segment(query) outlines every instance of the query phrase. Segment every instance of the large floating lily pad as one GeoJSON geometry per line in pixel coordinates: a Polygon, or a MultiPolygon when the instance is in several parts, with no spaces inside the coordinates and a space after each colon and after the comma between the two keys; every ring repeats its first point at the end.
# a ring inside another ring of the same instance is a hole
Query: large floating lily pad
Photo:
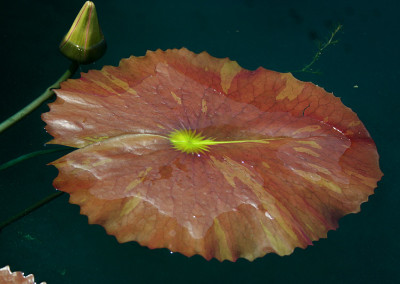
{"type": "Polygon", "coordinates": [[[315,240],[326,236],[328,231],[337,228],[339,217],[360,210],[360,204],[368,199],[381,176],[376,147],[368,132],[355,113],[341,103],[340,99],[313,84],[299,81],[289,73],[280,73],[260,68],[255,71],[243,70],[235,61],[215,58],[206,53],[195,54],[185,49],[147,52],[146,56],[123,59],[118,67],[105,66],[101,71],[90,71],[79,79],[65,81],[57,92],[57,100],[50,105],[50,112],[43,115],[47,130],[54,138],[51,143],[80,148],[52,163],[60,170],[54,182],[55,187],[70,194],[70,202],[81,206],[81,213],[87,215],[90,223],[101,225],[120,242],[135,241],[151,248],[165,248],[190,256],[198,253],[207,259],[215,258],[235,261],[239,256],[251,260],[271,252],[281,255],[291,254],[296,247],[305,248],[315,240]],[[171,134],[188,133],[203,140],[218,142],[200,149],[184,151],[172,143],[171,134]]]}

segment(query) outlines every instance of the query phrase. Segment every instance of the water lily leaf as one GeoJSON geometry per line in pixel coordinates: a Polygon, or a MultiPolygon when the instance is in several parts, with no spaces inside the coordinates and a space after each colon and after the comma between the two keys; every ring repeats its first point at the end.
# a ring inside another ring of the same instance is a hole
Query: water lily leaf
{"type": "MultiPolygon", "coordinates": [[[[36,283],[32,274],[26,276],[25,277],[23,272],[11,272],[9,266],[4,266],[6,267],[0,268],[0,283],[7,284],[5,283],[16,284],[32,284],[36,283]]],[[[41,284],[46,284],[46,282],[41,282],[41,284]]]]}
{"type": "Polygon", "coordinates": [[[291,254],[296,247],[305,248],[315,240],[326,237],[328,231],[337,228],[339,217],[360,210],[360,204],[369,198],[382,174],[379,168],[376,147],[368,132],[355,113],[343,105],[339,99],[314,84],[298,81],[289,73],[280,73],[260,68],[255,71],[243,70],[235,61],[215,58],[206,53],[194,54],[186,49],[148,52],[146,56],[123,59],[118,67],[105,66],[101,71],[90,71],[79,79],[65,81],[57,92],[57,100],[50,105],[50,112],[43,114],[47,131],[55,138],[50,142],[80,148],[52,163],[60,172],[54,183],[55,188],[70,194],[70,202],[81,206],[81,213],[87,215],[90,223],[101,225],[120,242],[135,241],[151,248],[166,248],[188,256],[199,254],[208,259],[214,258],[234,261],[240,257],[252,260],[272,251],[280,255],[291,254]]]}

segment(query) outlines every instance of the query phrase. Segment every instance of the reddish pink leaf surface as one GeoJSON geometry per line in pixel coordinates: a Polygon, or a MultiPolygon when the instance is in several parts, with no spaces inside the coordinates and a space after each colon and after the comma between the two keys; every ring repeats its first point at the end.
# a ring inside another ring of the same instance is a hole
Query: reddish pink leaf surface
{"type": "MultiPolygon", "coordinates": [[[[23,272],[11,272],[9,266],[4,266],[6,267],[0,268],[0,283],[3,284],[32,284],[36,283],[32,274],[26,276],[25,277],[23,272]]],[[[41,282],[41,284],[46,284],[45,282],[41,282]]]]}
{"type": "Polygon", "coordinates": [[[50,105],[50,112],[43,114],[47,130],[54,138],[51,143],[81,148],[52,163],[60,170],[54,182],[55,187],[70,194],[70,202],[81,206],[81,213],[87,215],[90,223],[100,224],[120,242],[135,241],[151,248],[165,248],[190,256],[198,253],[207,259],[234,260],[240,257],[252,260],[272,251],[282,256],[292,253],[295,247],[305,248],[337,227],[339,218],[349,213],[359,212],[361,203],[368,199],[382,175],[379,167],[376,147],[368,132],[355,113],[341,103],[340,99],[313,84],[298,81],[289,73],[284,74],[260,68],[255,71],[243,70],[236,62],[212,57],[206,53],[195,54],[185,49],[149,52],[143,57],[133,57],[122,60],[119,67],[106,66],[100,71],[90,71],[79,79],[65,81],[57,92],[57,100],[50,105]],[[183,128],[195,130],[218,141],[276,139],[262,143],[249,143],[212,145],[208,151],[197,155],[182,153],[173,148],[167,136],[174,130],[183,128]]]}

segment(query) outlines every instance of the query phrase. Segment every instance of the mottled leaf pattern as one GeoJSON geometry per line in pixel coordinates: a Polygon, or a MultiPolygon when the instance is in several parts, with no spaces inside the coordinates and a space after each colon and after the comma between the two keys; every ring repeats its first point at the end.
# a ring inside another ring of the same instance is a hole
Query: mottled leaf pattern
{"type": "Polygon", "coordinates": [[[198,253],[208,259],[214,258],[235,261],[239,256],[251,260],[271,252],[283,255],[291,254],[295,247],[306,247],[336,228],[340,217],[360,210],[360,204],[368,199],[381,176],[375,144],[357,115],[341,103],[340,99],[312,84],[298,81],[289,73],[284,74],[260,68],[255,71],[243,70],[236,62],[212,57],[206,52],[195,54],[185,49],[149,52],[145,56],[123,59],[118,67],[105,66],[101,71],[90,71],[79,79],[65,81],[57,92],[57,100],[50,105],[50,112],[43,114],[47,131],[55,138],[50,142],[80,148],[52,163],[59,169],[59,175],[54,182],[55,187],[70,194],[70,202],[81,206],[81,213],[87,215],[90,223],[100,224],[121,242],[136,241],[151,248],[165,248],[190,256],[198,253]],[[223,144],[210,146],[208,152],[192,155],[174,150],[167,136],[175,129],[194,129],[204,136],[219,141],[273,139],[260,143],[223,144]]]}

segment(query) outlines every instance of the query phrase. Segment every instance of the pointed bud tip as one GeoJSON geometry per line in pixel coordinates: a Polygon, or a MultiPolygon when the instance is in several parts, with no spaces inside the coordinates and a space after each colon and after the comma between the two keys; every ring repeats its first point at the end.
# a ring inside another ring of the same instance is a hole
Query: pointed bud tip
{"type": "Polygon", "coordinates": [[[97,60],[103,56],[106,50],[106,42],[100,27],[95,6],[93,2],[87,1],[83,6],[74,21],[70,29],[61,42],[59,48],[62,54],[71,60],[83,64],[88,64],[97,60]]]}

